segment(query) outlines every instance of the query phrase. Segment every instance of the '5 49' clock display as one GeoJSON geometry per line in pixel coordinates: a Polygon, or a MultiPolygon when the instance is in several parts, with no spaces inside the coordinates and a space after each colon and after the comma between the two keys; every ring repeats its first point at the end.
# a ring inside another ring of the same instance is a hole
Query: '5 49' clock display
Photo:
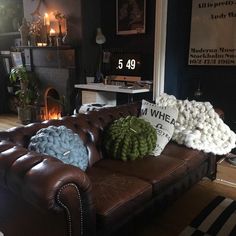
{"type": "Polygon", "coordinates": [[[141,74],[141,58],[139,54],[133,53],[116,53],[111,55],[111,66],[112,74],[117,75],[127,75],[140,76],[141,74]]]}

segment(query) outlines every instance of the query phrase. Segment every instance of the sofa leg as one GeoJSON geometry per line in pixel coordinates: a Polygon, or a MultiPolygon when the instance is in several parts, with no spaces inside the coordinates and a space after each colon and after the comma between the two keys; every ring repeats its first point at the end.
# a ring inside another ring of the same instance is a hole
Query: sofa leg
{"type": "Polygon", "coordinates": [[[209,164],[208,173],[207,177],[211,180],[212,180],[212,181],[216,179],[217,166],[217,162],[216,159],[217,161],[216,155],[212,154],[209,154],[208,156],[209,160],[209,164]]]}

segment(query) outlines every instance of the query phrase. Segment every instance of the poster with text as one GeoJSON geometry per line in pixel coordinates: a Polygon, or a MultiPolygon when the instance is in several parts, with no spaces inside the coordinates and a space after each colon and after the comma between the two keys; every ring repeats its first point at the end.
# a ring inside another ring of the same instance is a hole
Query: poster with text
{"type": "Polygon", "coordinates": [[[236,65],[236,0],[192,0],[192,10],[191,33],[190,37],[189,58],[188,63],[189,65],[228,66],[232,66],[236,65]]]}

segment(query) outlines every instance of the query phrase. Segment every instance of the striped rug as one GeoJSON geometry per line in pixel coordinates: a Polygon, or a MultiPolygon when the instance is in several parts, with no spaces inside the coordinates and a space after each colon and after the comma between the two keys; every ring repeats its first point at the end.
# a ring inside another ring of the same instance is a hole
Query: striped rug
{"type": "Polygon", "coordinates": [[[220,196],[218,196],[210,202],[200,213],[191,223],[190,225],[185,228],[179,236],[236,236],[236,201],[220,196]]]}

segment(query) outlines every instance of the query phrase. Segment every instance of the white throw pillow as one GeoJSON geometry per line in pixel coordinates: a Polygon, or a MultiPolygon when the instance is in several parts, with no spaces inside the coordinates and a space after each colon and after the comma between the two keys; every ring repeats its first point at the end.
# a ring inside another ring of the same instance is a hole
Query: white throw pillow
{"type": "Polygon", "coordinates": [[[163,150],[168,142],[170,141],[173,134],[176,120],[178,116],[178,109],[174,107],[166,106],[167,107],[162,107],[144,100],[142,100],[142,104],[140,117],[147,121],[151,123],[152,126],[156,129],[157,135],[157,140],[156,147],[153,152],[153,155],[157,156],[160,155],[163,150]]]}

